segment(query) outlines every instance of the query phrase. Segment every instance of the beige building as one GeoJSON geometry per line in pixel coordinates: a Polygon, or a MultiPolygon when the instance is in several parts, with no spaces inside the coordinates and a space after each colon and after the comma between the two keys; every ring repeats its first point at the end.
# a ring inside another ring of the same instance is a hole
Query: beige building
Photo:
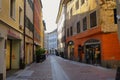
{"type": "Polygon", "coordinates": [[[6,70],[17,69],[21,68],[20,67],[19,65],[20,63],[20,59],[24,58],[23,57],[23,39],[24,23],[24,1],[22,0],[0,0],[0,46],[1,44],[0,49],[0,76],[1,80],[6,80],[6,70]]]}
{"type": "Polygon", "coordinates": [[[24,53],[25,57],[24,55],[25,63],[27,65],[33,62],[33,40],[34,42],[33,37],[34,26],[33,23],[33,15],[34,7],[33,0],[25,0],[25,29],[24,34],[25,32],[24,38],[25,43],[24,46],[25,51],[24,49],[25,53],[24,51],[25,55],[24,53]]]}
{"type": "Polygon", "coordinates": [[[58,14],[56,19],[57,29],[57,42],[58,40],[57,45],[58,45],[57,48],[58,53],[63,57],[65,56],[63,54],[65,50],[65,20],[66,14],[65,16],[66,12],[65,14],[66,10],[66,8],[64,4],[62,4],[62,0],[61,1],[60,3],[59,6],[60,4],[58,14]]]}

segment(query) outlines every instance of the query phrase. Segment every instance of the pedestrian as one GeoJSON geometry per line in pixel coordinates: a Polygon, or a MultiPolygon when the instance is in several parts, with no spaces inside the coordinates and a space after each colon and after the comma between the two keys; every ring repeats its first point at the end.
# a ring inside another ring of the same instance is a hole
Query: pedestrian
{"type": "Polygon", "coordinates": [[[94,58],[95,54],[95,48],[93,48],[92,51],[92,64],[95,64],[95,56],[94,58]]]}
{"type": "Polygon", "coordinates": [[[89,53],[90,59],[89,57],[90,61],[90,64],[94,63],[93,62],[93,53],[91,48],[89,51],[89,53]]]}
{"type": "Polygon", "coordinates": [[[89,49],[86,49],[86,63],[89,63],[89,57],[90,59],[89,53],[89,49]]]}
{"type": "Polygon", "coordinates": [[[100,52],[97,47],[95,50],[95,57],[94,55],[95,59],[95,65],[98,65],[99,64],[99,60],[100,52]]]}

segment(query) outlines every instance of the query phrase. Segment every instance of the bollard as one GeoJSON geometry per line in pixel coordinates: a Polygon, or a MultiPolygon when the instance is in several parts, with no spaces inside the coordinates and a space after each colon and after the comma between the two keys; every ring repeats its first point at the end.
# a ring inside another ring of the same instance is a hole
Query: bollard
{"type": "Polygon", "coordinates": [[[120,67],[118,67],[117,70],[116,75],[116,79],[114,80],[120,80],[120,67]]]}

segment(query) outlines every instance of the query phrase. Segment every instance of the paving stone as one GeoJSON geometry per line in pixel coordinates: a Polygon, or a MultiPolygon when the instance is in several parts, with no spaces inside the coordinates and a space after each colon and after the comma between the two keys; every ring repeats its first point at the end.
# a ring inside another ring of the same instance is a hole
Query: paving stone
{"type": "Polygon", "coordinates": [[[64,59],[57,56],[50,56],[42,63],[34,63],[30,65],[30,66],[23,70],[16,73],[14,73],[16,74],[12,76],[8,78],[6,79],[8,80],[115,80],[116,72],[116,70],[114,69],[109,69],[98,66],[91,65],[77,62],[64,59]]]}

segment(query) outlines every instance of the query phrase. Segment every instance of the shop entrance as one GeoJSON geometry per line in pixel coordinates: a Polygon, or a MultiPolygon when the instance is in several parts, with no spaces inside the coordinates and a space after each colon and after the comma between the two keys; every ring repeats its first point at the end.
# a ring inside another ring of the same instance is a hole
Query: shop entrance
{"type": "Polygon", "coordinates": [[[101,54],[100,41],[95,39],[91,39],[85,42],[85,59],[86,63],[91,64],[101,64],[101,54]]]}
{"type": "Polygon", "coordinates": [[[73,41],[69,41],[68,44],[68,59],[69,59],[73,60],[74,58],[74,42],[73,41]]]}
{"type": "Polygon", "coordinates": [[[82,61],[83,57],[82,59],[83,48],[80,44],[78,47],[78,61],[81,62],[82,62],[82,61]]]}
{"type": "Polygon", "coordinates": [[[12,45],[12,41],[11,40],[7,40],[6,53],[6,68],[7,70],[11,69],[11,56],[12,52],[11,51],[12,45]]]}

